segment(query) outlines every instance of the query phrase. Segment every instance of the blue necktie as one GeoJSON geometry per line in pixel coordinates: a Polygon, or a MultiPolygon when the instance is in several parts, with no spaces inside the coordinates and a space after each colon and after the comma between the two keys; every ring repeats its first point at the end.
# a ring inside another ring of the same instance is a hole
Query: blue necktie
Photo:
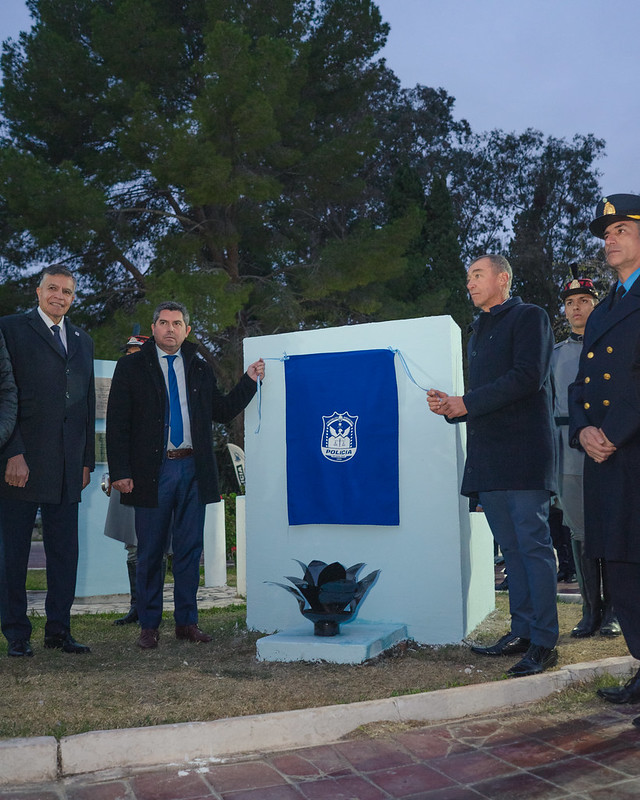
{"type": "Polygon", "coordinates": [[[170,441],[177,449],[183,440],[183,424],[177,378],[174,367],[174,361],[177,355],[168,355],[163,357],[167,359],[168,367],[169,401],[170,411],[170,441]]]}
{"type": "Polygon", "coordinates": [[[53,333],[55,342],[57,347],[62,355],[66,358],[67,356],[67,352],[62,341],[61,337],[61,333],[59,325],[54,325],[50,327],[53,333]]]}

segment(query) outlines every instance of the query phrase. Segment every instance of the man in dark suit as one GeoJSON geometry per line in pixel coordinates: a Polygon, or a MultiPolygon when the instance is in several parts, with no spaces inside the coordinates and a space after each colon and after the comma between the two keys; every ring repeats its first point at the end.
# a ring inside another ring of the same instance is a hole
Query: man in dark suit
{"type": "Polygon", "coordinates": [[[503,256],[485,255],[476,260],[468,269],[467,287],[473,303],[481,312],[474,322],[468,348],[469,366],[469,387],[464,396],[452,397],[439,390],[429,389],[427,399],[431,410],[453,422],[467,421],[467,454],[461,494],[478,499],[503,554],[509,582],[511,630],[492,646],[472,646],[472,652],[494,657],[522,653],[523,657],[506,672],[511,677],[534,675],[558,663],[555,647],[558,636],[556,562],[548,524],[550,496],[557,488],[557,446],[552,410],[551,358],[554,340],[548,316],[542,309],[509,295],[512,278],[511,266],[503,256]]]}
{"type": "Polygon", "coordinates": [[[175,637],[197,643],[211,642],[211,636],[198,628],[197,593],[206,504],[220,501],[211,422],[228,422],[242,410],[256,393],[258,380],[264,378],[264,363],[262,359],[252,365],[226,397],[218,389],[211,365],[197,353],[197,345],[186,340],[190,331],[188,311],[182,304],[169,301],[156,307],[151,328],[153,336],[139,351],[119,361],[114,372],[107,409],[107,451],[112,487],[122,493],[122,503],[135,506],[135,521],[138,544],[137,578],[137,607],[141,630],[137,645],[143,649],[157,648],[161,620],[163,579],[161,566],[171,525],[173,557],[175,637]]]}
{"type": "MultiPolygon", "coordinates": [[[[630,652],[635,658],[640,659],[640,496],[637,479],[640,474],[640,394],[638,390],[640,307],[640,196],[617,194],[601,199],[589,230],[603,240],[607,262],[618,278],[608,295],[593,311],[587,322],[577,378],[569,390],[570,442],[584,451],[585,551],[588,557],[605,559],[613,605],[630,652]]],[[[625,686],[598,690],[598,694],[612,703],[640,703],[640,670],[625,686]]],[[[633,723],[640,728],[640,716],[633,723]]]]}
{"type": "Polygon", "coordinates": [[[27,313],[0,318],[0,328],[5,338],[18,391],[18,419],[12,435],[0,454],[0,537],[0,614],[3,633],[9,643],[8,656],[31,656],[31,624],[27,615],[26,580],[31,539],[38,507],[41,511],[47,575],[46,620],[44,646],[72,653],[88,653],[90,648],[75,641],[70,632],[70,610],[74,599],[78,552],[78,504],[94,466],[94,436],[95,402],[93,367],[93,343],[89,336],[68,321],[65,316],[75,296],[75,277],[64,267],[56,265],[45,269],[37,289],[38,307],[27,313]]]}

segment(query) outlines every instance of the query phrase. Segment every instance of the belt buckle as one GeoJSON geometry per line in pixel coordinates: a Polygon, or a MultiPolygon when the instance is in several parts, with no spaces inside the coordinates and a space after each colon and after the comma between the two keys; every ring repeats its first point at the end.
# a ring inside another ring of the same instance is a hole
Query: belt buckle
{"type": "Polygon", "coordinates": [[[189,457],[193,454],[193,448],[179,448],[165,451],[169,460],[173,460],[182,459],[189,457]]]}

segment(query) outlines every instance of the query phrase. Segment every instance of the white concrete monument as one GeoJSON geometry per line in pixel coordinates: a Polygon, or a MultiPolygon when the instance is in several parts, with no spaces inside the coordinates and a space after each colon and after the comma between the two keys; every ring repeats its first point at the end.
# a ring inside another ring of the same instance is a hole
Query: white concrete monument
{"type": "Polygon", "coordinates": [[[116,362],[109,360],[94,360],[94,369],[96,388],[96,467],[89,484],[83,491],[79,511],[79,555],[76,588],[76,597],[129,593],[129,587],[126,564],[126,552],[122,543],[104,536],[104,529],[109,499],[100,487],[103,474],[108,472],[105,435],[106,429],[106,407],[112,377],[116,362]]]}
{"type": "Polygon", "coordinates": [[[356,663],[376,653],[362,646],[363,625],[386,629],[377,639],[386,648],[398,635],[429,644],[460,642],[494,607],[493,541],[483,514],[469,514],[468,501],[459,494],[464,458],[465,424],[449,424],[428,411],[424,389],[434,386],[458,395],[463,393],[460,331],[450,317],[441,316],[299,332],[245,339],[244,349],[246,366],[259,358],[279,359],[283,356],[393,348],[401,353],[416,384],[409,379],[398,354],[395,358],[399,416],[399,526],[313,524],[289,526],[287,513],[285,380],[283,360],[268,360],[259,404],[253,401],[245,411],[247,578],[247,624],[253,629],[279,635],[258,640],[258,657],[268,660],[323,659],[356,663]],[[284,582],[284,575],[303,576],[294,558],[306,563],[316,559],[330,563],[337,560],[347,567],[365,561],[362,575],[380,568],[381,575],[364,600],[355,621],[342,625],[336,638],[313,637],[313,624],[303,619],[293,596],[267,581],[284,582]],[[335,654],[336,647],[351,638],[358,641],[355,658],[335,654]]]}

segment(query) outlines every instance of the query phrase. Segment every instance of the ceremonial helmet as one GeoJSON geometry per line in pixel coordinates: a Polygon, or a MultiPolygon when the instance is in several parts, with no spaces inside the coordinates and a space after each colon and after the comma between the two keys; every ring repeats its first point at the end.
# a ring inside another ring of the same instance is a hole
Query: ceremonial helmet
{"type": "Polygon", "coordinates": [[[149,338],[149,336],[139,334],[135,334],[130,336],[130,337],[124,346],[125,350],[130,347],[135,346],[142,347],[149,338]]]}
{"type": "Polygon", "coordinates": [[[595,300],[599,299],[593,282],[591,279],[578,276],[578,265],[574,263],[569,266],[573,277],[565,286],[562,291],[561,296],[563,302],[570,296],[576,294],[590,294],[595,300]]]}

